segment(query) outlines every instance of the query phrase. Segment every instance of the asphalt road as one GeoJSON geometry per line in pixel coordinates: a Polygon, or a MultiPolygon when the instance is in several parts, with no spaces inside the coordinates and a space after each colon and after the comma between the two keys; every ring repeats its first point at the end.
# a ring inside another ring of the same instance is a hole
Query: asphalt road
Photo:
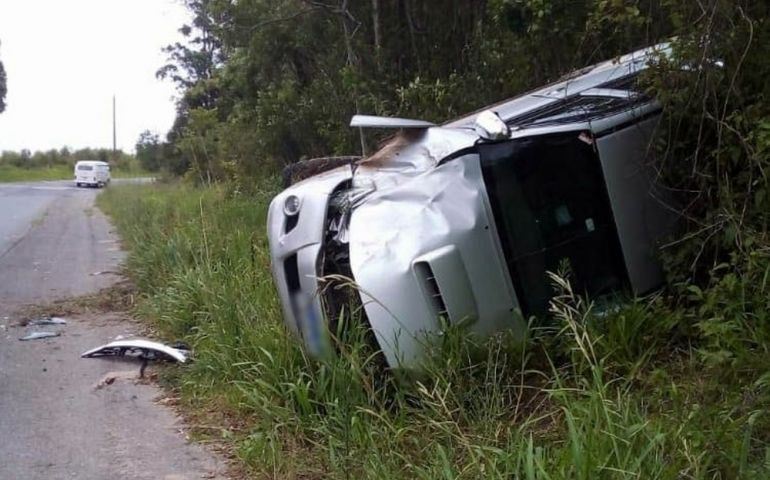
{"type": "Polygon", "coordinates": [[[183,425],[171,409],[158,402],[163,393],[152,384],[137,381],[138,364],[128,360],[80,359],[80,353],[113,340],[118,335],[131,335],[139,330],[138,325],[118,313],[82,314],[69,319],[65,327],[25,327],[17,325],[27,305],[44,305],[53,301],[94,292],[117,281],[119,277],[114,274],[125,256],[107,219],[94,205],[97,189],[77,189],[68,182],[39,182],[35,183],[0,184],[0,479],[165,479],[224,478],[225,465],[205,448],[187,441],[183,425]],[[35,329],[61,332],[61,336],[44,340],[18,341],[20,337],[35,329]],[[105,378],[115,379],[105,386],[105,378]]]}

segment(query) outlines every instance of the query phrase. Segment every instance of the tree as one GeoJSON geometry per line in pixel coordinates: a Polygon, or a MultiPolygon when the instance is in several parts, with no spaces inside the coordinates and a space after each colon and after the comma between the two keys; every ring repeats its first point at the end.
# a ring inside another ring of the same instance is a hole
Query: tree
{"type": "Polygon", "coordinates": [[[190,25],[185,24],[179,30],[185,40],[164,47],[162,51],[168,55],[168,63],[155,72],[158,79],[170,79],[183,94],[180,107],[183,112],[191,108],[213,108],[217,95],[217,89],[212,81],[216,71],[224,62],[221,39],[215,34],[216,22],[213,5],[216,0],[186,0],[185,4],[193,14],[193,19],[190,25]]]}
{"type": "Polygon", "coordinates": [[[164,47],[162,51],[168,55],[168,63],[155,72],[158,78],[171,80],[181,93],[177,106],[176,120],[167,135],[168,144],[149,137],[140,138],[139,142],[151,142],[143,145],[145,161],[154,168],[156,163],[160,162],[170,171],[176,174],[184,174],[190,167],[200,167],[200,159],[196,149],[180,148],[181,144],[187,146],[197,143],[187,138],[195,129],[190,127],[191,118],[198,118],[202,115],[196,115],[197,110],[213,113],[219,120],[216,109],[220,93],[217,72],[226,61],[222,46],[221,31],[223,23],[220,6],[221,0],[184,0],[185,5],[193,15],[192,23],[183,25],[179,30],[185,40],[164,47]]]}
{"type": "Polygon", "coordinates": [[[158,135],[147,130],[141,133],[136,145],[136,156],[142,168],[147,171],[156,172],[160,170],[164,162],[164,156],[165,144],[161,142],[158,135]]]}
{"type": "Polygon", "coordinates": [[[5,99],[7,94],[7,78],[5,70],[2,61],[0,61],[0,114],[4,111],[6,107],[5,99]]]}

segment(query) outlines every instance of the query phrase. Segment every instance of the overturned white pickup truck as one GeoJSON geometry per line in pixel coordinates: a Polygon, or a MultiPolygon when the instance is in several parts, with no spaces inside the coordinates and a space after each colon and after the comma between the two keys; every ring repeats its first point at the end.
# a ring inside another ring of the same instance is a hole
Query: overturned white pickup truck
{"type": "Polygon", "coordinates": [[[401,129],[399,134],[374,155],[301,181],[275,197],[269,209],[268,226],[273,272],[287,325],[301,337],[310,354],[322,356],[332,350],[330,339],[343,303],[353,296],[360,306],[390,367],[416,367],[431,336],[440,332],[445,322],[468,322],[473,333],[486,336],[504,329],[525,329],[527,317],[544,313],[553,294],[547,274],[568,262],[574,289],[595,299],[620,293],[642,294],[662,284],[662,273],[654,255],[657,242],[673,228],[677,218],[655,186],[654,172],[648,165],[650,144],[662,109],[654,100],[633,89],[638,75],[666,45],[660,45],[591,67],[561,82],[438,127],[423,121],[356,116],[350,126],[401,129]],[[340,296],[338,288],[328,288],[330,279],[348,278],[356,293],[340,296]]]}

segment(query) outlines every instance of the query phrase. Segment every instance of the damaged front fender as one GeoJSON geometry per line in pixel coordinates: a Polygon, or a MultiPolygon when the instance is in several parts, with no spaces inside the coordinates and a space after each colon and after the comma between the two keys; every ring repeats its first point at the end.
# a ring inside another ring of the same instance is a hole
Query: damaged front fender
{"type": "Polygon", "coordinates": [[[505,328],[523,333],[525,326],[522,318],[515,313],[518,309],[516,297],[501,258],[502,254],[485,192],[478,154],[470,154],[422,173],[388,181],[389,188],[373,192],[352,213],[349,229],[351,269],[360,291],[366,314],[380,347],[390,366],[417,367],[426,349],[424,343],[428,337],[441,333],[441,318],[455,324],[470,323],[470,332],[485,336],[505,328]]]}

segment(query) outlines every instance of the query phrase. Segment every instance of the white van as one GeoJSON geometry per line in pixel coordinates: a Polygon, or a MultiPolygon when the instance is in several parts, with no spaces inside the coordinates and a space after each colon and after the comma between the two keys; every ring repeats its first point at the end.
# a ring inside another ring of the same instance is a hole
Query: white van
{"type": "Polygon", "coordinates": [[[94,186],[98,188],[105,186],[110,183],[111,177],[109,164],[102,161],[96,161],[87,160],[76,162],[74,173],[76,186],[94,186]]]}

